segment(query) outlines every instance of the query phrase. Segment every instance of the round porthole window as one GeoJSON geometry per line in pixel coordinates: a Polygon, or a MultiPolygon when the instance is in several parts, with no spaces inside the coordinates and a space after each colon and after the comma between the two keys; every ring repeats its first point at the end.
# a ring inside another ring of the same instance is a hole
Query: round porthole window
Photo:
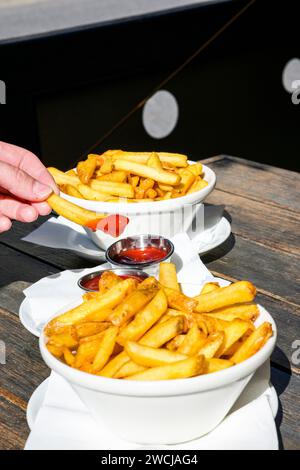
{"type": "Polygon", "coordinates": [[[143,125],[146,131],[152,138],[161,139],[170,135],[176,126],[179,115],[179,109],[177,101],[173,94],[166,90],[160,90],[153,95],[150,99],[148,99],[144,106],[142,116],[143,125]]]}

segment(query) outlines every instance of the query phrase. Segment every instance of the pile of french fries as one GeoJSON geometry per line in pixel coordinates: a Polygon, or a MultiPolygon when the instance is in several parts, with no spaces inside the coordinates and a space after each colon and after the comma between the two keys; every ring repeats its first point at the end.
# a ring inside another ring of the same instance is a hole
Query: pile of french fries
{"type": "Polygon", "coordinates": [[[90,154],[86,160],[78,163],[76,170],[70,170],[65,173],[53,167],[48,168],[62,192],[74,197],[93,201],[110,202],[147,202],[163,200],[180,197],[201,190],[209,184],[203,179],[203,168],[201,163],[189,164],[186,155],[161,152],[127,152],[119,150],[110,150],[100,155],[90,154]]]}
{"type": "Polygon", "coordinates": [[[221,287],[216,283],[207,283],[196,297],[188,297],[182,293],[177,278],[175,266],[171,263],[160,263],[159,280],[151,276],[140,282],[131,278],[123,280],[112,271],[106,271],[99,280],[99,292],[88,292],[83,295],[83,303],[69,311],[51,320],[45,328],[48,351],[71,367],[89,373],[111,378],[137,380],[163,380],[185,378],[216,372],[233,366],[247,359],[261,349],[272,335],[272,325],[266,322],[256,328],[254,322],[259,315],[259,308],[253,301],[256,294],[256,288],[248,281],[236,282],[226,287],[221,287]]]}

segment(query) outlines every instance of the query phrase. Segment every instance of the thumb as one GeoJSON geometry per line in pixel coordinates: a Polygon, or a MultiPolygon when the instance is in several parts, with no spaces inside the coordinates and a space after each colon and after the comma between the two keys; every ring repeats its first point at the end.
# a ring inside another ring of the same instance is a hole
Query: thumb
{"type": "Polygon", "coordinates": [[[30,176],[25,172],[16,167],[4,162],[0,162],[0,187],[4,188],[10,193],[17,197],[28,201],[35,202],[46,200],[51,193],[52,193],[52,189],[48,186],[36,180],[30,176]]]}

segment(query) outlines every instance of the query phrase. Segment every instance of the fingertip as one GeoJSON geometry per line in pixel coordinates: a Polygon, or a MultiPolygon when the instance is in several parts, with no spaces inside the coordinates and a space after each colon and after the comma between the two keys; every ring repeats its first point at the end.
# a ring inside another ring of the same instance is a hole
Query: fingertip
{"type": "Polygon", "coordinates": [[[44,202],[40,202],[42,203],[33,203],[32,206],[38,211],[39,215],[44,216],[48,215],[50,214],[52,210],[48,203],[44,202]]]}
{"type": "Polygon", "coordinates": [[[0,215],[0,233],[7,231],[11,228],[12,224],[11,220],[8,218],[4,216],[0,215]]]}
{"type": "Polygon", "coordinates": [[[44,184],[38,181],[35,181],[33,186],[33,190],[34,194],[36,197],[36,199],[42,201],[46,199],[50,196],[53,191],[53,190],[51,187],[44,184]]]}
{"type": "Polygon", "coordinates": [[[30,206],[24,206],[19,209],[18,220],[29,223],[35,221],[38,217],[38,213],[36,209],[34,207],[30,206]]]}

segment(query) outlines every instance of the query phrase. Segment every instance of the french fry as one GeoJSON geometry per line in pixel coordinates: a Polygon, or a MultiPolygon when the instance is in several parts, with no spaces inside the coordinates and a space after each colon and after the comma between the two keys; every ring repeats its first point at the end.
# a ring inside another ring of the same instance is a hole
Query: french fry
{"type": "Polygon", "coordinates": [[[155,199],[157,195],[157,192],[153,189],[149,189],[147,190],[146,190],[145,194],[146,198],[153,199],[155,199]]]}
{"type": "MultiPolygon", "coordinates": [[[[154,348],[159,348],[177,335],[186,331],[186,322],[184,316],[177,316],[161,324],[157,324],[154,326],[140,339],[139,344],[142,345],[154,348]]],[[[137,364],[130,360],[129,356],[123,353],[117,358],[112,360],[110,365],[107,366],[104,371],[106,376],[119,378],[136,373],[140,371],[137,367],[133,367],[137,364]]]]}
{"type": "Polygon", "coordinates": [[[113,287],[121,282],[123,280],[119,276],[112,271],[104,271],[99,280],[99,294],[102,295],[113,287]]]}
{"type": "Polygon", "coordinates": [[[156,367],[168,364],[173,362],[177,362],[182,360],[187,359],[187,356],[176,352],[171,352],[166,349],[162,348],[154,348],[146,346],[140,345],[138,342],[128,341],[125,346],[125,350],[132,361],[133,361],[139,365],[146,367],[156,367]]]}
{"type": "Polygon", "coordinates": [[[57,345],[47,343],[46,346],[49,352],[54,356],[59,359],[63,356],[64,348],[61,346],[55,346],[57,345]]]}
{"type": "Polygon", "coordinates": [[[69,348],[65,347],[63,349],[63,353],[64,359],[67,365],[73,367],[73,366],[75,362],[75,357],[72,353],[69,348]]]}
{"type": "Polygon", "coordinates": [[[73,169],[71,169],[67,171],[66,170],[65,174],[71,176],[78,178],[78,176],[75,170],[73,169]]]}
{"type": "Polygon", "coordinates": [[[103,335],[99,336],[93,340],[81,342],[78,348],[77,353],[75,357],[74,367],[76,368],[80,368],[85,364],[91,364],[91,363],[94,359],[100,346],[101,342],[103,338],[103,335]]]}
{"type": "Polygon", "coordinates": [[[111,324],[108,322],[85,322],[75,326],[76,331],[78,338],[88,337],[99,333],[106,329],[111,324]]]}
{"type": "Polygon", "coordinates": [[[186,296],[180,292],[177,291],[168,287],[163,286],[160,284],[166,294],[168,302],[168,306],[173,309],[180,310],[187,312],[192,312],[197,306],[197,299],[194,299],[186,296]]]}
{"type": "Polygon", "coordinates": [[[142,189],[144,189],[146,191],[153,188],[154,184],[155,183],[153,179],[147,178],[143,178],[145,179],[141,179],[139,187],[142,189]]]}
{"type": "Polygon", "coordinates": [[[123,351],[109,361],[102,370],[101,370],[96,374],[98,375],[110,378],[114,377],[117,372],[120,370],[122,366],[130,361],[129,357],[125,351],[123,351]]]}
{"type": "Polygon", "coordinates": [[[187,194],[190,194],[201,190],[208,186],[208,182],[203,179],[197,176],[194,182],[187,192],[187,194]]]}
{"type": "Polygon", "coordinates": [[[197,162],[197,163],[189,165],[188,169],[189,169],[190,173],[191,172],[196,176],[200,176],[202,174],[203,170],[203,165],[199,162],[197,162]]]}
{"type": "Polygon", "coordinates": [[[106,157],[104,160],[104,161],[100,167],[100,172],[103,174],[108,174],[112,172],[113,168],[113,163],[111,158],[110,157],[106,157]]]}
{"type": "Polygon", "coordinates": [[[113,325],[121,327],[129,320],[134,316],[151,301],[157,292],[156,288],[151,289],[141,289],[133,291],[130,295],[125,298],[122,303],[118,305],[113,312],[109,319],[113,325]]]}
{"type": "Polygon", "coordinates": [[[93,190],[97,191],[111,195],[124,197],[127,198],[133,198],[134,196],[134,190],[132,186],[130,184],[126,183],[120,183],[112,181],[106,181],[95,179],[90,181],[90,186],[93,190]]]}
{"type": "Polygon", "coordinates": [[[125,380],[138,380],[142,381],[165,380],[176,379],[192,377],[198,375],[200,375],[203,371],[205,362],[203,356],[199,356],[190,358],[177,362],[163,366],[157,367],[152,368],[147,370],[130,376],[125,378],[125,380]]]}
{"type": "Polygon", "coordinates": [[[109,194],[100,192],[95,190],[88,186],[84,184],[78,184],[77,188],[81,196],[88,200],[97,201],[107,201],[113,197],[109,194]]]}
{"type": "Polygon", "coordinates": [[[204,373],[210,374],[211,373],[217,372],[228,368],[233,366],[234,364],[232,361],[223,359],[215,358],[211,358],[206,360],[205,368],[204,373]]]}
{"type": "Polygon", "coordinates": [[[126,341],[131,340],[135,341],[141,338],[167,310],[167,299],[165,294],[163,290],[159,290],[155,296],[146,306],[142,311],[137,314],[131,323],[126,327],[122,330],[117,339],[117,341],[121,346],[125,345],[126,341]]]}
{"type": "MultiPolygon", "coordinates": [[[[86,343],[88,343],[92,341],[97,341],[100,339],[102,340],[104,333],[105,329],[108,329],[106,328],[104,329],[98,333],[88,336],[80,338],[79,343],[80,345],[86,343]]],[[[113,326],[108,322],[102,322],[108,324],[108,327],[113,326]]]]}
{"type": "Polygon", "coordinates": [[[147,161],[147,165],[153,168],[155,168],[161,170],[162,170],[162,165],[159,157],[157,153],[153,152],[152,152],[149,157],[147,161]]]}
{"type": "Polygon", "coordinates": [[[105,216],[96,213],[80,207],[60,197],[53,193],[47,200],[48,203],[53,210],[58,214],[80,225],[86,226],[90,223],[96,220],[102,220],[105,216]]]}
{"type": "Polygon", "coordinates": [[[73,349],[77,347],[78,345],[78,337],[75,328],[72,327],[68,329],[68,331],[64,330],[62,333],[58,333],[51,336],[49,340],[49,344],[59,347],[65,347],[73,349]]]}
{"type": "Polygon", "coordinates": [[[237,364],[247,359],[259,351],[262,347],[272,335],[272,325],[266,321],[265,323],[261,324],[257,329],[253,331],[251,335],[244,341],[240,347],[230,359],[233,363],[237,364]]]}
{"type": "Polygon", "coordinates": [[[194,318],[196,321],[198,325],[198,327],[202,328],[202,324],[205,323],[206,327],[205,329],[208,333],[209,334],[219,331],[223,331],[230,323],[229,321],[219,319],[207,314],[194,314],[194,318]]]}
{"type": "Polygon", "coordinates": [[[96,179],[100,181],[107,181],[118,182],[122,183],[126,181],[127,175],[128,174],[124,171],[117,171],[113,170],[112,172],[107,174],[102,174],[99,169],[96,173],[96,179]]]}
{"type": "Polygon", "coordinates": [[[229,323],[229,324],[224,330],[224,341],[221,347],[218,352],[218,356],[226,355],[231,346],[243,336],[249,329],[252,330],[255,328],[251,322],[238,319],[236,319],[229,323]]]}
{"type": "Polygon", "coordinates": [[[108,361],[114,349],[115,344],[118,332],[118,327],[112,326],[105,331],[97,352],[92,364],[92,372],[95,373],[101,370],[105,365],[108,361]]]}
{"type": "Polygon", "coordinates": [[[140,177],[135,175],[133,176],[129,175],[128,180],[130,184],[131,184],[133,188],[136,188],[138,186],[140,179],[140,177]]]}
{"type": "Polygon", "coordinates": [[[233,305],[229,307],[225,307],[206,313],[211,317],[213,317],[228,321],[232,321],[236,318],[240,318],[242,320],[246,320],[255,321],[259,315],[259,307],[255,304],[248,303],[244,304],[239,304],[233,305]]]}
{"type": "Polygon", "coordinates": [[[161,346],[169,341],[176,336],[186,331],[186,322],[184,316],[179,316],[172,318],[161,324],[156,324],[140,339],[139,344],[147,346],[157,348],[161,346]]]}
{"type": "Polygon", "coordinates": [[[216,282],[209,282],[204,285],[201,290],[200,295],[206,294],[215,290],[219,289],[220,287],[218,283],[216,282]]]}
{"type": "Polygon", "coordinates": [[[197,353],[200,349],[205,343],[207,338],[205,334],[199,330],[197,324],[194,324],[189,330],[184,339],[184,340],[180,346],[178,347],[177,352],[188,356],[193,356],[197,354],[197,353]]]}
{"type": "Polygon", "coordinates": [[[128,292],[133,289],[137,282],[130,278],[122,281],[98,298],[83,303],[71,310],[55,318],[49,322],[46,328],[46,335],[51,335],[58,331],[63,327],[80,323],[85,319],[87,320],[92,314],[96,313],[100,316],[102,321],[105,321],[110,314],[109,309],[113,308],[120,303],[128,292]]]}
{"type": "Polygon", "coordinates": [[[78,176],[67,174],[53,167],[48,167],[47,169],[54,179],[55,181],[58,185],[68,185],[68,184],[76,187],[79,183],[80,185],[80,180],[78,176]]]}
{"type": "Polygon", "coordinates": [[[136,200],[144,200],[145,194],[145,190],[139,187],[136,187],[134,191],[135,196],[136,200]]]}
{"type": "Polygon", "coordinates": [[[171,351],[176,351],[184,341],[186,336],[181,334],[176,336],[166,344],[166,348],[171,351]]]}
{"type": "Polygon", "coordinates": [[[131,376],[132,375],[143,371],[147,369],[146,367],[141,366],[131,360],[125,364],[117,371],[113,377],[119,379],[131,376]]]}
{"type": "Polygon", "coordinates": [[[196,177],[193,173],[189,171],[189,166],[187,169],[183,169],[179,170],[179,175],[180,173],[181,179],[180,183],[176,189],[180,195],[185,195],[194,182],[196,178],[196,177]]]}
{"type": "Polygon", "coordinates": [[[198,354],[200,355],[204,355],[206,359],[208,359],[212,358],[216,355],[223,344],[225,335],[224,336],[224,332],[217,332],[210,335],[209,335],[204,345],[199,349],[198,354]]]}
{"type": "Polygon", "coordinates": [[[123,170],[134,174],[142,177],[149,178],[153,180],[158,182],[172,185],[172,186],[180,183],[180,176],[175,173],[168,172],[163,170],[156,169],[142,164],[128,161],[124,160],[116,160],[114,163],[114,168],[117,170],[123,170]]]}
{"type": "Polygon", "coordinates": [[[62,191],[66,194],[70,195],[70,196],[82,199],[83,197],[82,195],[76,187],[68,184],[67,184],[62,186],[60,186],[62,191]]]}
{"type": "Polygon", "coordinates": [[[170,317],[175,316],[184,315],[185,319],[186,319],[187,327],[190,328],[195,322],[195,314],[189,312],[177,310],[176,309],[168,308],[166,315],[170,317]]]}
{"type": "Polygon", "coordinates": [[[174,263],[166,263],[161,262],[159,266],[159,282],[164,286],[175,290],[179,292],[180,292],[180,287],[177,278],[176,267],[174,263]]]}
{"type": "Polygon", "coordinates": [[[206,294],[200,295],[194,298],[197,302],[195,309],[196,312],[209,312],[213,310],[238,303],[251,302],[254,298],[256,294],[256,290],[252,283],[245,281],[240,281],[231,284],[227,286],[213,291],[206,294]]]}
{"type": "Polygon", "coordinates": [[[97,163],[95,159],[90,159],[77,163],[77,173],[80,180],[83,184],[88,184],[91,179],[93,176],[97,166],[97,163]]]}
{"type": "MultiPolygon", "coordinates": [[[[137,162],[141,164],[147,164],[149,157],[152,156],[153,152],[133,152],[115,151],[111,156],[113,160],[120,159],[128,161],[137,162]]],[[[185,155],[172,153],[162,152],[156,152],[159,158],[162,163],[167,163],[175,167],[188,167],[187,156],[185,155]]]]}

